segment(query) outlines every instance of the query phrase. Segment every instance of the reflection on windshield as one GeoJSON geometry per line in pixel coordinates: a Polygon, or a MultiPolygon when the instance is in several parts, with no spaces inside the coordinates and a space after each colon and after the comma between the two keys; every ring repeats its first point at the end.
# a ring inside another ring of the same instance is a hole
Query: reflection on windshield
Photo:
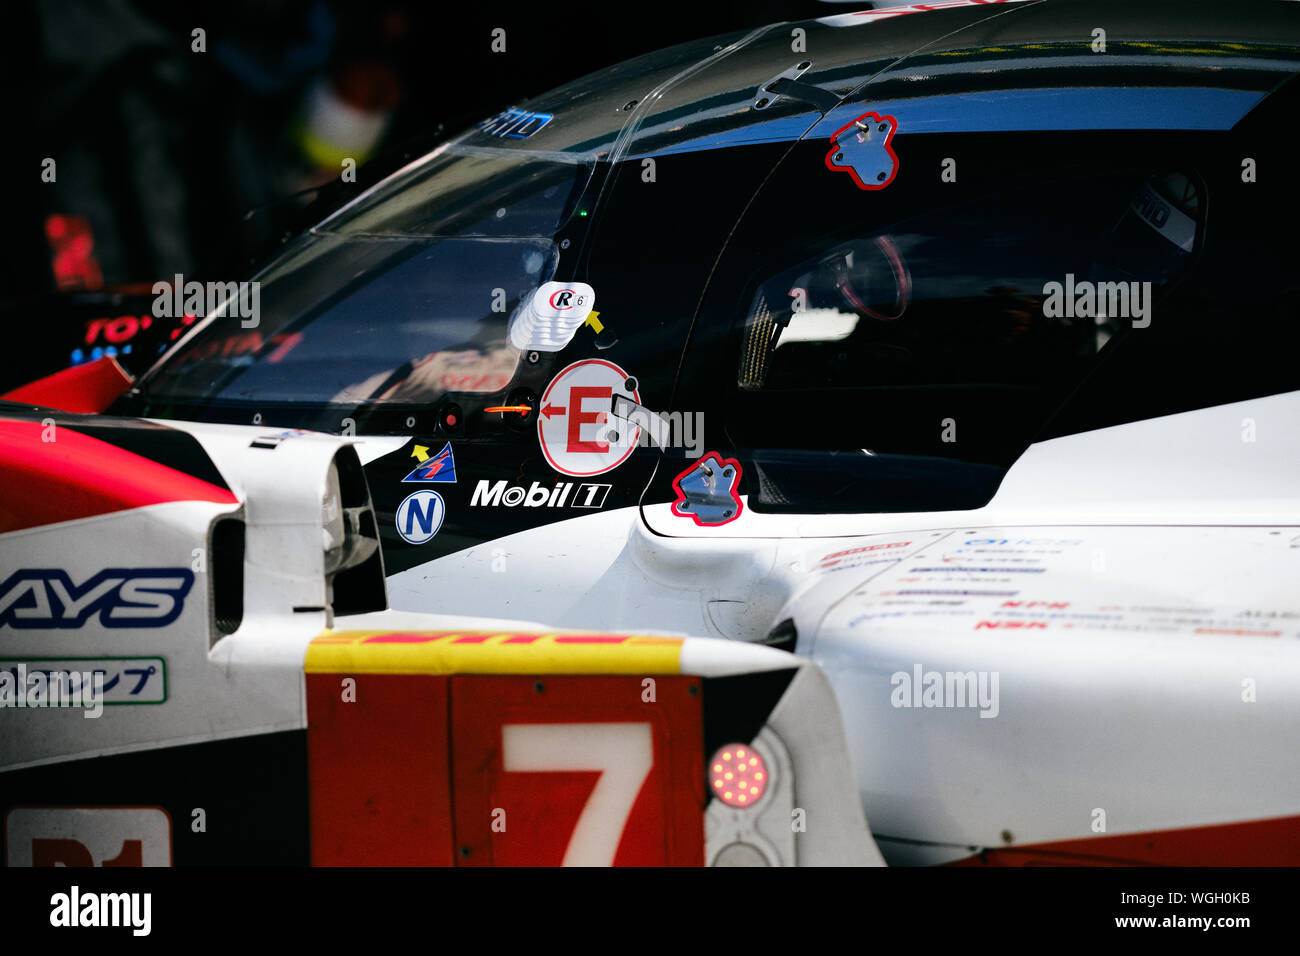
{"type": "Polygon", "coordinates": [[[491,393],[502,390],[511,382],[520,352],[512,347],[502,346],[482,351],[475,349],[438,351],[427,355],[410,365],[387,373],[378,373],[351,387],[341,390],[332,398],[335,404],[357,404],[367,400],[394,402],[429,403],[447,392],[491,393]]]}
{"type": "Polygon", "coordinates": [[[451,145],[402,173],[379,191],[358,201],[340,216],[322,223],[318,230],[355,235],[424,236],[552,237],[570,216],[591,175],[593,164],[575,159],[563,161],[512,151],[451,145]]]}
{"type": "Polygon", "coordinates": [[[260,277],[261,314],[255,329],[243,328],[238,319],[214,318],[156,367],[140,385],[147,401],[202,405],[281,402],[352,406],[385,403],[433,403],[448,393],[495,393],[510,386],[520,355],[507,341],[507,319],[522,298],[553,277],[559,259],[553,234],[572,215],[592,172],[588,162],[453,145],[404,171],[303,238],[260,277]]]}
{"type": "Polygon", "coordinates": [[[362,403],[435,401],[446,392],[495,392],[508,385],[520,354],[507,343],[507,319],[519,299],[552,277],[558,256],[550,240],[392,239],[322,235],[264,277],[261,291],[262,313],[259,329],[242,330],[237,319],[216,319],[179,350],[146,384],[150,398],[169,401],[362,403]]]}

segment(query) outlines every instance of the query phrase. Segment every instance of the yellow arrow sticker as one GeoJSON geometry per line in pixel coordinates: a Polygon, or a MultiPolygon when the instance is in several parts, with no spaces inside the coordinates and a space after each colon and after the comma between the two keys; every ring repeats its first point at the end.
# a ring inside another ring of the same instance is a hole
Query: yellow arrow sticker
{"type": "Polygon", "coordinates": [[[423,462],[429,458],[428,450],[428,446],[415,445],[412,453],[412,457],[416,458],[419,462],[423,462]]]}
{"type": "Polygon", "coordinates": [[[591,326],[596,334],[600,334],[604,328],[603,323],[598,319],[599,312],[593,310],[587,317],[584,324],[591,326]]]}

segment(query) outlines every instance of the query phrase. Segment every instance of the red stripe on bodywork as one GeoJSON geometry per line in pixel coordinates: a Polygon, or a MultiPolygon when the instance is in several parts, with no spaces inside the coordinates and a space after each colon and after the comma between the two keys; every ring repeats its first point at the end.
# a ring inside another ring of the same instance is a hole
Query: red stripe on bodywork
{"type": "Polygon", "coordinates": [[[173,501],[198,501],[237,505],[238,500],[230,491],[62,425],[0,418],[0,533],[173,501]]]}
{"type": "Polygon", "coordinates": [[[1300,815],[1278,818],[1128,834],[1104,835],[1083,839],[989,849],[982,854],[954,862],[959,866],[1016,866],[1039,865],[1086,866],[1294,866],[1300,863],[1300,815]]]}
{"type": "Polygon", "coordinates": [[[77,413],[100,413],[129,388],[133,381],[112,356],[105,356],[95,361],[63,370],[14,389],[0,397],[6,400],[77,413]]]}
{"type": "Polygon", "coordinates": [[[362,642],[369,644],[373,643],[384,644],[392,643],[413,644],[417,643],[422,644],[444,639],[448,635],[442,634],[415,634],[395,633],[393,634],[385,634],[367,638],[362,642]]]}

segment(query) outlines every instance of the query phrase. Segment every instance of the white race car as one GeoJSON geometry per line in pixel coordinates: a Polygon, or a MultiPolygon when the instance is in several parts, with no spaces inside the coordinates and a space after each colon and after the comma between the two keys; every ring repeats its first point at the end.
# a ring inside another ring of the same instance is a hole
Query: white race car
{"type": "Polygon", "coordinates": [[[353,199],[256,274],[257,313],[202,318],[136,382],[106,358],[19,388],[0,409],[0,801],[8,865],[308,862],[327,864],[1296,864],[1300,856],[1300,389],[1296,194],[1286,136],[1300,101],[1300,6],[1052,1],[890,7],[690,43],[598,73],[494,116],[353,199]]]}

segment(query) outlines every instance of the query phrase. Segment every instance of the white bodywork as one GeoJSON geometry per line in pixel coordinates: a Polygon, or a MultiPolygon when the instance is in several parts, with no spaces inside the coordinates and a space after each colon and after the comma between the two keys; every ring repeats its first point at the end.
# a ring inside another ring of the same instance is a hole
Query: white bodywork
{"type": "MultiPolygon", "coordinates": [[[[173,501],[0,534],[0,581],[19,571],[67,572],[72,600],[104,568],[192,571],[194,580],[175,618],[160,626],[112,627],[110,606],[61,627],[7,626],[0,649],[0,672],[27,666],[84,673],[99,665],[116,676],[132,660],[154,667],[147,696],[135,697],[120,690],[101,707],[51,706],[0,699],[0,775],[71,761],[301,729],[308,725],[303,666],[309,645],[324,632],[469,631],[543,633],[560,629],[552,623],[478,609],[467,615],[393,609],[336,617],[329,614],[324,556],[331,543],[325,528],[329,476],[345,439],[307,433],[268,435],[265,429],[187,423],[180,427],[194,435],[221,471],[237,502],[173,501]],[[244,521],[243,616],[235,632],[224,636],[216,628],[210,557],[205,548],[213,522],[237,515],[244,521]]],[[[883,863],[853,789],[849,755],[832,691],[817,667],[772,648],[693,637],[681,642],[676,665],[681,673],[709,679],[788,670],[791,682],[759,730],[760,745],[773,756],[774,796],[738,814],[719,807],[705,815],[708,861],[724,863],[829,863],[867,865],[883,863]],[[822,824],[801,840],[781,839],[796,807],[822,824]]],[[[171,835],[148,829],[167,816],[160,808],[69,807],[77,841],[95,861],[108,859],[123,840],[114,821],[126,813],[148,846],[147,865],[170,862],[171,835]]],[[[21,851],[9,854],[10,865],[31,864],[34,840],[60,834],[63,818],[45,808],[20,806],[9,815],[21,851]],[[40,819],[30,828],[24,823],[33,812],[40,819]]],[[[25,621],[40,615],[45,592],[13,590],[8,600],[26,600],[25,621]]],[[[53,611],[64,614],[63,597],[53,611]]]]}
{"type": "MultiPolygon", "coordinates": [[[[331,622],[345,628],[586,629],[721,638],[737,643],[687,641],[681,666],[703,676],[765,669],[786,658],[757,643],[787,619],[798,633],[797,651],[818,665],[754,743],[776,771],[809,781],[826,761],[851,764],[873,833],[890,862],[943,862],[1003,844],[1034,844],[1294,815],[1300,792],[1300,760],[1291,744],[1300,716],[1300,599],[1293,584],[1300,569],[1300,438],[1288,424],[1300,420],[1300,394],[1288,394],[1117,427],[1036,444],[1013,466],[990,505],[971,512],[835,516],[743,515],[723,528],[700,527],[660,505],[600,512],[488,542],[388,578],[390,610],[331,622]],[[843,719],[844,736],[825,741],[808,729],[843,719]],[[818,691],[827,680],[838,703],[818,691]]],[[[307,645],[326,628],[321,502],[330,464],[346,439],[296,434],[273,448],[249,446],[261,429],[179,423],[201,442],[243,504],[173,502],[4,535],[0,578],[19,567],[62,567],[78,583],[117,561],[196,570],[195,597],[209,587],[195,545],[219,517],[241,512],[247,526],[243,625],[214,642],[180,637],[210,634],[209,600],[189,600],[175,625],[168,628],[6,631],[6,660],[166,657],[166,721],[147,705],[111,707],[96,721],[75,710],[9,710],[0,722],[0,766],[10,771],[56,761],[304,727],[302,664],[307,645]]],[[[710,858],[745,863],[750,850],[725,852],[736,814],[716,804],[709,810],[710,858]]],[[[780,826],[749,839],[771,861],[790,862],[789,840],[780,826]]],[[[363,458],[396,442],[361,442],[363,458]]],[[[773,801],[794,799],[776,784],[773,801]]]]}
{"type": "Polygon", "coordinates": [[[652,630],[756,642],[787,617],[798,629],[798,651],[818,663],[836,689],[867,814],[890,862],[937,862],[971,855],[972,848],[1054,841],[1290,815],[1300,803],[1300,758],[1292,745],[1300,717],[1300,451],[1300,394],[1291,393],[1080,434],[1034,445],[1014,464],[989,506],[963,513],[792,516],[756,513],[752,508],[721,529],[674,518],[666,504],[595,514],[513,535],[394,575],[388,585],[394,607],[468,614],[482,608],[482,581],[492,581],[495,612],[571,627],[652,630]],[[896,707],[894,674],[924,672],[998,675],[997,717],[982,719],[978,707],[896,707]],[[505,555],[504,574],[493,574],[493,553],[505,555]]]}

